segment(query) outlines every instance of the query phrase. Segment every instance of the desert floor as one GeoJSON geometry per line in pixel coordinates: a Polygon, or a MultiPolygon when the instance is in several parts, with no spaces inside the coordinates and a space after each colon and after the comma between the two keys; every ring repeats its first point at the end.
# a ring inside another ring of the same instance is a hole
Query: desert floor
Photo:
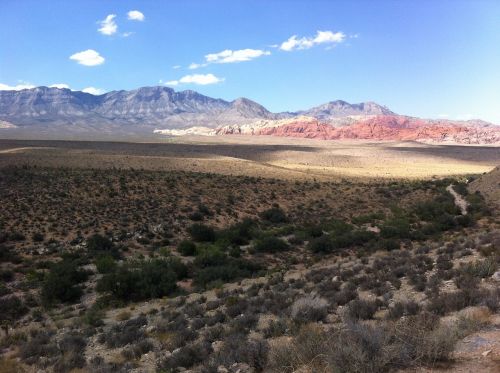
{"type": "Polygon", "coordinates": [[[334,180],[341,178],[366,178],[371,179],[386,178],[424,178],[483,173],[491,170],[500,163],[500,151],[499,147],[483,146],[438,145],[406,142],[333,141],[268,137],[230,136],[226,137],[188,137],[166,138],[156,142],[147,143],[90,141],[14,140],[0,140],[0,166],[27,164],[41,166],[54,166],[92,168],[127,168],[155,170],[180,170],[210,172],[232,175],[242,175],[296,179],[334,180]]]}

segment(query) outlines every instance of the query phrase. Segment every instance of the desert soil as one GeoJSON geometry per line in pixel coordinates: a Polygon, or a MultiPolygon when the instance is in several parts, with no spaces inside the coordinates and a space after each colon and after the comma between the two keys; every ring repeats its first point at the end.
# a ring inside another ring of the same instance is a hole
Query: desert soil
{"type": "Polygon", "coordinates": [[[42,166],[55,166],[83,168],[127,168],[157,170],[179,170],[209,172],[231,175],[244,175],[296,179],[332,180],[340,177],[377,179],[382,178],[424,178],[483,173],[490,171],[500,163],[500,152],[498,147],[478,146],[434,145],[410,142],[331,141],[303,139],[287,139],[263,136],[259,137],[230,136],[224,137],[187,137],[167,139],[160,143],[96,142],[16,140],[0,140],[0,166],[27,164],[42,166]]]}

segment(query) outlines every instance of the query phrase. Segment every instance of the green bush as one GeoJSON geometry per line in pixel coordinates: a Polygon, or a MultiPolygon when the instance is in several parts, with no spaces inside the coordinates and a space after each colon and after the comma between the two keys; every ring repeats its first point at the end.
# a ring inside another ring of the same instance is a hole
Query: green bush
{"type": "Polygon", "coordinates": [[[47,307],[57,302],[73,302],[78,300],[82,294],[82,290],[79,284],[85,281],[88,277],[88,272],[79,269],[77,261],[69,258],[64,258],[63,260],[53,265],[50,270],[42,286],[41,297],[43,302],[47,307]]]}
{"type": "Polygon", "coordinates": [[[204,268],[208,267],[213,266],[223,265],[227,263],[227,256],[225,253],[214,247],[210,247],[204,249],[200,251],[194,261],[194,265],[199,268],[204,268]]]}
{"type": "Polygon", "coordinates": [[[266,237],[256,242],[254,246],[257,251],[262,252],[273,253],[285,251],[291,248],[290,247],[289,244],[285,241],[279,238],[271,236],[272,237],[266,237]]]}
{"type": "Polygon", "coordinates": [[[410,233],[410,224],[407,218],[403,217],[396,217],[385,221],[383,225],[380,228],[380,235],[384,238],[410,238],[411,234],[410,233]]]}
{"type": "Polygon", "coordinates": [[[312,251],[314,253],[328,253],[333,251],[335,247],[330,236],[325,235],[314,239],[310,241],[308,245],[308,249],[312,251]]]}
{"type": "Polygon", "coordinates": [[[186,256],[194,256],[196,253],[196,245],[192,241],[186,240],[182,240],[177,247],[177,250],[181,255],[186,256]]]}
{"type": "Polygon", "coordinates": [[[237,223],[222,231],[219,236],[221,240],[226,240],[230,244],[239,246],[248,244],[253,237],[254,229],[255,225],[255,221],[247,218],[241,222],[237,223]]]}
{"type": "Polygon", "coordinates": [[[201,242],[214,242],[216,237],[214,229],[206,225],[197,223],[191,226],[188,230],[188,232],[194,241],[201,242]]]}
{"type": "Polygon", "coordinates": [[[98,257],[95,264],[96,264],[97,271],[102,274],[109,273],[113,271],[116,267],[116,263],[114,259],[111,255],[103,255],[99,257],[98,257]]]}
{"type": "Polygon", "coordinates": [[[194,284],[201,287],[206,288],[215,282],[227,282],[243,278],[250,277],[260,269],[260,266],[254,263],[244,259],[227,258],[224,264],[205,267],[196,271],[194,278],[194,284]]]}
{"type": "Polygon", "coordinates": [[[183,278],[187,275],[187,268],[180,261],[171,259],[155,259],[136,263],[130,263],[117,267],[115,271],[105,275],[99,282],[97,286],[97,291],[102,292],[110,292],[113,297],[126,301],[138,301],[148,299],[162,297],[171,294],[177,289],[176,281],[183,278]]]}
{"type": "Polygon", "coordinates": [[[274,207],[269,209],[262,212],[261,212],[260,216],[262,219],[274,224],[287,222],[289,220],[288,219],[285,213],[281,208],[277,207],[274,207]]]}
{"type": "Polygon", "coordinates": [[[231,257],[217,249],[212,247],[209,247],[199,252],[198,256],[194,259],[194,284],[205,288],[216,282],[226,282],[241,278],[249,277],[260,269],[260,266],[250,261],[244,259],[231,257]]]}
{"type": "Polygon", "coordinates": [[[308,245],[308,249],[315,253],[328,253],[333,252],[356,245],[362,245],[375,239],[378,236],[373,232],[362,230],[352,230],[336,235],[325,235],[311,240],[308,245]]]}
{"type": "Polygon", "coordinates": [[[87,247],[90,252],[93,252],[108,251],[112,249],[113,245],[111,241],[108,237],[103,236],[99,234],[94,234],[87,239],[87,247]]]}

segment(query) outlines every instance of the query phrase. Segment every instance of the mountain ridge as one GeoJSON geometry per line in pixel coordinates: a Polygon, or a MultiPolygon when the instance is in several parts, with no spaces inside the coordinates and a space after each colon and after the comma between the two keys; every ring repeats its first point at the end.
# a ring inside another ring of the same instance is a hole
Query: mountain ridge
{"type": "Polygon", "coordinates": [[[342,100],[334,100],[302,111],[273,113],[260,104],[245,97],[240,97],[231,101],[207,96],[192,90],[176,91],[172,88],[160,86],[142,87],[132,90],[117,90],[98,95],[62,88],[42,87],[16,91],[0,91],[0,134],[9,133],[51,134],[97,132],[110,134],[167,135],[197,134],[206,135],[218,135],[241,134],[303,137],[336,140],[346,139],[401,140],[487,144],[500,143],[500,127],[480,120],[466,121],[456,121],[436,119],[423,119],[396,114],[387,107],[371,101],[352,104],[342,100]]]}
{"type": "MultiPolygon", "coordinates": [[[[171,88],[162,86],[142,87],[132,90],[117,90],[98,95],[61,88],[41,87],[17,91],[0,91],[0,119],[16,125],[31,125],[40,122],[62,122],[73,123],[86,114],[89,121],[121,121],[125,124],[132,124],[136,121],[146,120],[151,124],[171,124],[175,127],[181,124],[182,120],[178,115],[197,114],[210,116],[210,118],[201,118],[197,122],[210,126],[210,121],[215,119],[216,125],[238,123],[245,119],[279,119],[311,114],[315,111],[321,111],[320,119],[327,119],[347,115],[363,115],[387,113],[392,111],[379,109],[384,107],[372,102],[353,104],[340,100],[332,101],[305,111],[273,113],[260,104],[242,96],[232,101],[206,96],[192,90],[176,91],[171,88]]],[[[190,116],[186,121],[193,121],[190,116]]]]}

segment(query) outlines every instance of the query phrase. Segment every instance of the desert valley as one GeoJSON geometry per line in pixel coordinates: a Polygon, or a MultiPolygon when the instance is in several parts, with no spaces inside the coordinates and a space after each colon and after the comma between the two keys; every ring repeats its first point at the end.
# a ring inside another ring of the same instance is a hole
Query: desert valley
{"type": "Polygon", "coordinates": [[[497,110],[500,60],[491,46],[498,42],[499,6],[494,2],[423,2],[261,1],[247,2],[213,1],[168,2],[111,0],[106,2],[8,1],[0,3],[0,192],[0,373],[384,373],[498,373],[500,366],[500,118],[497,110]]]}

